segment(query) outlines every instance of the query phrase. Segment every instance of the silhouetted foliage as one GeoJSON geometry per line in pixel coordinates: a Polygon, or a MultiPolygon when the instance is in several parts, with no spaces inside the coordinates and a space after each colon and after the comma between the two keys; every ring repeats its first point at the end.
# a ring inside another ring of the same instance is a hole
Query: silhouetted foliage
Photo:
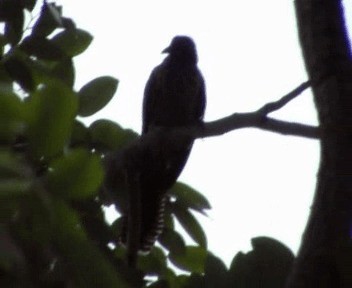
{"type": "MultiPolygon", "coordinates": [[[[73,20],[63,17],[62,8],[54,3],[17,0],[0,0],[0,22],[6,27],[0,35],[0,263],[0,287],[139,287],[152,283],[152,287],[281,287],[292,263],[293,255],[284,245],[267,238],[256,238],[253,242],[254,250],[245,255],[240,253],[236,255],[229,270],[223,262],[207,250],[206,236],[193,212],[204,214],[211,206],[203,195],[187,185],[178,183],[170,189],[166,210],[166,226],[158,242],[159,246],[153,247],[149,254],[138,256],[137,269],[130,269],[125,263],[126,250],[117,242],[121,227],[119,218],[113,223],[107,223],[104,216],[103,207],[111,203],[101,189],[105,173],[103,160],[106,155],[120,151],[139,136],[135,133],[107,119],[99,119],[88,127],[78,118],[92,115],[104,107],[114,95],[118,85],[118,80],[109,76],[97,77],[77,91],[74,87],[75,71],[72,59],[86,50],[93,38],[89,33],[77,27],[73,20]],[[174,220],[178,220],[196,244],[190,246],[186,244],[181,234],[175,230],[174,220]],[[29,28],[25,28],[28,16],[37,4],[39,13],[29,28]],[[175,268],[169,262],[188,273],[176,273],[175,268]]],[[[127,201],[123,190],[116,190],[118,201],[127,201]]]]}

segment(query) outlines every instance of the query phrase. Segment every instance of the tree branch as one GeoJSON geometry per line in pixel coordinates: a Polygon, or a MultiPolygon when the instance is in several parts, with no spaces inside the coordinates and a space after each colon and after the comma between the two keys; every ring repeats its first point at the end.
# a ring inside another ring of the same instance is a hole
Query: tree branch
{"type": "Polygon", "coordinates": [[[237,129],[248,128],[257,128],[285,135],[299,136],[314,139],[318,139],[320,134],[318,127],[297,123],[284,121],[271,118],[256,112],[250,113],[236,113],[227,117],[211,122],[205,123],[203,128],[197,128],[191,133],[195,135],[195,138],[200,138],[218,136],[232,131],[237,129]]]}
{"type": "Polygon", "coordinates": [[[257,128],[285,135],[299,136],[314,139],[318,139],[320,136],[320,131],[318,127],[297,123],[284,121],[271,118],[266,116],[270,113],[280,109],[299,95],[311,85],[310,81],[308,81],[303,83],[286,95],[277,101],[266,104],[255,112],[243,113],[235,113],[231,115],[215,121],[205,123],[201,126],[185,127],[175,129],[174,133],[179,135],[181,134],[193,138],[201,138],[217,136],[230,132],[237,129],[248,128],[257,128]]]}
{"type": "Polygon", "coordinates": [[[305,81],[307,82],[304,82],[296,88],[286,95],[277,101],[269,103],[265,105],[256,112],[258,112],[266,115],[272,112],[280,109],[303,92],[308,88],[312,85],[311,84],[310,81],[305,81]]]}

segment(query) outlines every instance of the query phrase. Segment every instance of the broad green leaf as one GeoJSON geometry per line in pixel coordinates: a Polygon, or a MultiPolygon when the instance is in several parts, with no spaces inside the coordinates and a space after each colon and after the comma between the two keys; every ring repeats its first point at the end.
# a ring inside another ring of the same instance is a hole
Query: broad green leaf
{"type": "Polygon", "coordinates": [[[128,284],[122,275],[116,270],[99,250],[95,244],[90,241],[82,228],[77,216],[74,211],[62,202],[56,201],[52,208],[52,214],[54,218],[53,225],[53,240],[57,249],[61,254],[67,264],[76,287],[97,288],[95,287],[114,288],[118,287],[125,288],[129,288],[134,286],[128,284]]]}
{"type": "Polygon", "coordinates": [[[205,264],[207,255],[207,251],[204,249],[200,247],[192,246],[187,246],[184,254],[176,253],[170,253],[169,256],[170,261],[177,267],[183,270],[191,272],[202,273],[204,272],[205,264]]]}
{"type": "Polygon", "coordinates": [[[104,176],[100,159],[98,155],[92,154],[87,151],[82,149],[78,149],[70,152],[68,155],[63,156],[52,163],[48,178],[48,185],[49,191],[58,195],[74,199],[85,198],[93,195],[97,190],[101,184],[104,176]]]}
{"type": "Polygon", "coordinates": [[[2,179],[0,177],[0,199],[12,197],[22,196],[27,194],[29,192],[32,185],[32,181],[27,179],[20,179],[16,178],[2,179]]]}
{"type": "Polygon", "coordinates": [[[0,84],[0,141],[4,143],[13,143],[16,138],[24,129],[24,104],[17,95],[12,92],[6,84],[4,86],[0,84]]]}
{"type": "Polygon", "coordinates": [[[0,85],[0,121],[11,120],[24,120],[24,104],[18,96],[6,87],[3,88],[1,84],[0,85]]]}
{"type": "Polygon", "coordinates": [[[185,230],[194,241],[204,248],[208,247],[207,246],[207,241],[206,236],[201,226],[197,220],[193,215],[191,212],[190,212],[185,208],[179,205],[175,202],[173,206],[173,212],[175,216],[185,230]]]}
{"type": "Polygon", "coordinates": [[[185,252],[185,244],[184,240],[181,235],[177,232],[173,230],[168,228],[164,228],[162,233],[158,239],[158,242],[164,247],[168,250],[175,253],[181,253],[181,254],[185,252]]]}
{"type": "Polygon", "coordinates": [[[113,150],[117,150],[121,148],[129,141],[128,137],[130,135],[126,133],[126,130],[122,129],[118,124],[112,121],[104,119],[100,119],[92,123],[89,128],[90,139],[91,143],[94,147],[113,150]]]}
{"type": "Polygon", "coordinates": [[[23,127],[24,127],[21,122],[10,120],[7,120],[0,122],[0,142],[3,144],[7,143],[8,144],[13,144],[16,139],[17,136],[24,130],[23,127]]]}
{"type": "Polygon", "coordinates": [[[52,38],[52,42],[55,44],[65,52],[67,56],[72,57],[76,56],[80,54],[86,50],[90,44],[93,38],[89,33],[83,30],[79,29],[68,29],[59,33],[52,38]]]}
{"type": "Polygon", "coordinates": [[[177,182],[171,189],[170,194],[171,192],[171,195],[175,196],[178,202],[183,206],[195,210],[204,214],[204,210],[206,209],[210,209],[211,207],[209,202],[206,198],[206,197],[191,187],[183,183],[177,182]]]}
{"type": "Polygon", "coordinates": [[[167,228],[173,230],[175,226],[174,221],[175,223],[173,215],[171,215],[171,211],[169,206],[167,203],[166,208],[164,219],[164,224],[166,229],[167,228]]]}
{"type": "Polygon", "coordinates": [[[44,84],[36,91],[32,94],[27,104],[27,111],[29,124],[28,133],[30,145],[32,150],[37,157],[51,157],[61,152],[66,144],[71,133],[74,118],[77,110],[78,100],[74,92],[69,89],[66,85],[57,81],[51,81],[50,83],[44,84]]]}
{"type": "Polygon", "coordinates": [[[1,149],[0,152],[0,179],[15,178],[22,178],[26,177],[29,173],[30,172],[27,167],[23,164],[18,154],[13,153],[13,152],[6,149],[1,149]]]}
{"type": "Polygon", "coordinates": [[[82,87],[78,93],[80,102],[79,103],[79,109],[78,114],[83,117],[90,116],[94,114],[100,110],[107,105],[114,95],[116,91],[118,83],[118,80],[112,77],[108,76],[102,76],[91,81],[82,87]]]}

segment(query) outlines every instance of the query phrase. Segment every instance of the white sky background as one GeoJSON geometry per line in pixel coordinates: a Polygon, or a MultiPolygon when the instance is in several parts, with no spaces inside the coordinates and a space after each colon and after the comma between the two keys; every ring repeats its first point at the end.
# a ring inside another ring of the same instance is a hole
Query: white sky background
{"type": "MultiPolygon", "coordinates": [[[[234,1],[228,0],[208,1],[172,0],[123,1],[103,0],[98,1],[62,0],[57,2],[63,5],[65,15],[73,18],[79,27],[88,31],[95,37],[88,51],[78,57],[76,63],[77,89],[93,78],[103,75],[111,75],[121,80],[115,99],[89,122],[98,118],[107,118],[140,132],[141,122],[141,109],[144,86],[152,69],[163,60],[161,51],[168,46],[173,36],[181,34],[189,35],[195,40],[198,50],[200,67],[206,80],[208,100],[205,121],[214,120],[236,112],[246,112],[255,110],[264,104],[278,99],[307,79],[297,38],[293,1],[271,0],[234,1]]],[[[179,180],[189,184],[208,197],[213,207],[209,214],[210,218],[201,217],[201,222],[207,233],[209,249],[229,264],[234,255],[240,250],[247,251],[251,248],[250,239],[257,236],[269,236],[278,239],[297,252],[313,196],[319,159],[319,141],[295,137],[289,137],[253,129],[231,131],[227,135],[197,141],[187,165],[179,180]]],[[[282,119],[316,125],[317,121],[311,94],[307,91],[290,103],[281,111],[272,115],[282,119]]],[[[345,0],[345,4],[352,6],[352,0],[345,0]]]]}

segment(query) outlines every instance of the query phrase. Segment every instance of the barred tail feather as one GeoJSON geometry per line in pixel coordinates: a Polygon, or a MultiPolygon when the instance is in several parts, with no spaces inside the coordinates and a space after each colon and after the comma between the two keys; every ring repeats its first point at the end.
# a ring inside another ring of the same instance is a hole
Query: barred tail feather
{"type": "MultiPolygon", "coordinates": [[[[167,197],[163,196],[158,200],[154,202],[150,199],[142,201],[142,207],[141,224],[139,251],[143,253],[148,253],[155,243],[162,231],[164,227],[165,206],[167,197]]],[[[122,232],[119,238],[119,243],[126,246],[127,242],[127,230],[128,218],[127,216],[123,216],[122,232]]]]}

